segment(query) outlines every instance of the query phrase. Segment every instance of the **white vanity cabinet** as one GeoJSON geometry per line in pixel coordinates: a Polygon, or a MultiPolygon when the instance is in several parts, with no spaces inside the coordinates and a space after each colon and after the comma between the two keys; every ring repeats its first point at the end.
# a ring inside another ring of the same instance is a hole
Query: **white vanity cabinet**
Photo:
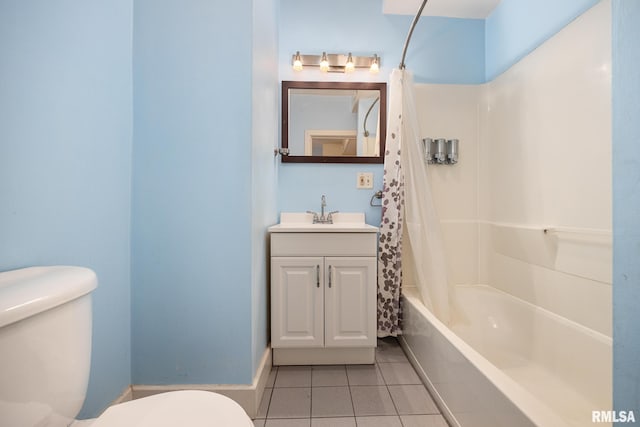
{"type": "Polygon", "coordinates": [[[376,274],[377,228],[367,226],[356,232],[351,231],[332,232],[328,226],[321,232],[315,232],[280,229],[270,227],[271,235],[271,340],[275,365],[288,364],[321,364],[374,363],[377,324],[376,317],[376,303],[377,293],[376,274]]]}

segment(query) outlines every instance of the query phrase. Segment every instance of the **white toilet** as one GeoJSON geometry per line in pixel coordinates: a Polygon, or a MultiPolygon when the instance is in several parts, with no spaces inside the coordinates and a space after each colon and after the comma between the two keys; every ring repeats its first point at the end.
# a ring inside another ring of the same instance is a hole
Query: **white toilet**
{"type": "Polygon", "coordinates": [[[28,268],[0,273],[0,426],[15,427],[66,427],[70,425],[97,427],[214,427],[252,427],[252,421],[238,404],[225,396],[205,391],[181,391],[164,393],[112,406],[97,419],[73,422],[83,404],[88,383],[90,365],[92,320],[91,293],[97,286],[96,274],[91,270],[79,267],[55,266],[28,268]]]}

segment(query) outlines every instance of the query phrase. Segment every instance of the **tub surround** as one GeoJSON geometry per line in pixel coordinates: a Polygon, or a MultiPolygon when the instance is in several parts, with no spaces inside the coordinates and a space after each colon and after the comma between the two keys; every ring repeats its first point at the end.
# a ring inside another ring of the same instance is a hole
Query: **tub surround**
{"type": "MultiPolygon", "coordinates": [[[[429,168],[434,200],[441,220],[450,280],[454,284],[488,284],[611,337],[612,328],[611,289],[611,138],[611,83],[610,79],[611,53],[610,2],[603,0],[498,78],[482,86],[448,85],[416,85],[416,101],[423,134],[460,135],[460,162],[449,168],[429,168]],[[575,49],[586,42],[590,49],[575,49]],[[577,152],[581,161],[570,160],[577,152]]],[[[413,278],[409,275],[406,282],[411,285],[413,278]]]]}
{"type": "Polygon", "coordinates": [[[479,263],[478,283],[488,283],[527,301],[610,336],[612,331],[611,244],[612,213],[611,124],[611,2],[606,0],[598,3],[525,58],[485,86],[480,116],[478,209],[479,263]]]}
{"type": "MultiPolygon", "coordinates": [[[[416,85],[418,109],[423,134],[460,135],[460,162],[451,168],[429,168],[434,198],[442,224],[450,280],[459,298],[453,302],[458,315],[451,327],[457,334],[420,312],[416,297],[406,293],[406,331],[402,342],[426,380],[459,426],[510,425],[571,426],[589,423],[592,409],[611,409],[612,303],[611,262],[611,1],[604,0],[593,7],[493,81],[480,87],[416,85]],[[493,294],[498,298],[468,307],[459,289],[476,289],[467,295],[493,294]],[[513,333],[507,344],[492,340],[501,329],[513,333]],[[501,316],[509,311],[520,318],[507,321],[501,316]],[[481,408],[497,408],[489,413],[481,408]],[[549,390],[562,390],[559,395],[549,390]]],[[[414,282],[408,267],[405,284],[414,282]]]]}

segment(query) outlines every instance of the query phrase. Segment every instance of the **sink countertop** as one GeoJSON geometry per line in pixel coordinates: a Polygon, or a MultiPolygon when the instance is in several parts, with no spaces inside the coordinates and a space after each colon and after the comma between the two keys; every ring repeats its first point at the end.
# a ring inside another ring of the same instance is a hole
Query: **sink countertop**
{"type": "Polygon", "coordinates": [[[283,212],[281,215],[281,221],[279,224],[269,227],[269,232],[277,232],[279,233],[286,232],[290,233],[295,232],[327,232],[331,233],[348,232],[359,232],[366,233],[377,232],[378,228],[365,223],[365,217],[364,213],[336,213],[332,215],[333,220],[333,224],[313,224],[313,215],[306,213],[289,213],[283,212]]]}

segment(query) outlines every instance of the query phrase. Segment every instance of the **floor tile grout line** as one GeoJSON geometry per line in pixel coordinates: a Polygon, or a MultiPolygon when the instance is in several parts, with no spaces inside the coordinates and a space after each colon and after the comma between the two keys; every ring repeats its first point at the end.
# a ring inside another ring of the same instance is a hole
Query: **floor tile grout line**
{"type": "Polygon", "coordinates": [[[309,422],[309,426],[311,426],[311,420],[313,412],[313,366],[311,366],[310,369],[310,392],[309,419],[308,417],[309,422]]]}
{"type": "Polygon", "coordinates": [[[397,416],[401,426],[405,426],[399,413],[399,411],[397,405],[389,389],[389,385],[385,376],[383,372],[381,370],[381,374],[383,378],[387,392],[388,392],[393,405],[396,412],[396,416],[397,416]]]}
{"type": "MultiPolygon", "coordinates": [[[[302,388],[309,388],[312,386],[308,385],[304,385],[302,386],[294,386],[278,387],[274,387],[274,389],[276,388],[281,389],[302,388]]],[[[315,386],[318,387],[327,387],[325,386],[315,386]]]]}
{"type": "MultiPolygon", "coordinates": [[[[354,421],[355,426],[357,427],[357,419],[355,411],[355,406],[353,402],[353,397],[351,391],[351,386],[347,370],[347,366],[345,364],[345,374],[347,378],[347,385],[351,402],[351,406],[353,411],[354,421]]],[[[375,360],[374,363],[375,365],[375,360]]]]}
{"type": "Polygon", "coordinates": [[[266,419],[268,419],[268,416],[272,399],[273,397],[273,393],[277,379],[279,368],[279,366],[276,366],[276,370],[272,387],[271,394],[269,397],[269,401],[265,415],[265,426],[266,424],[266,419]]]}
{"type": "MultiPolygon", "coordinates": [[[[401,426],[404,427],[404,423],[398,409],[398,407],[389,388],[389,385],[385,376],[383,372],[381,372],[381,374],[383,378],[385,383],[385,387],[386,387],[391,399],[393,405],[396,412],[396,416],[397,416],[401,426]]],[[[411,367],[415,372],[415,370],[412,365],[411,367]]],[[[394,363],[392,362],[387,362],[390,363],[394,363]]]]}
{"type": "MultiPolygon", "coordinates": [[[[265,411],[264,418],[261,418],[256,416],[255,420],[260,419],[267,419],[269,409],[273,395],[273,388],[271,388],[271,392],[268,399],[267,407],[265,411]]],[[[260,409],[261,404],[258,409],[258,413],[260,409]]],[[[265,388],[265,392],[267,389],[269,388],[265,388]]],[[[263,394],[263,400],[264,398],[264,392],[263,394]]]]}
{"type": "MultiPolygon", "coordinates": [[[[389,389],[389,383],[388,385],[385,378],[385,386],[386,388],[393,405],[397,415],[399,419],[400,417],[400,416],[396,403],[393,398],[389,389]]],[[[402,422],[401,423],[402,425],[402,422]]]]}

